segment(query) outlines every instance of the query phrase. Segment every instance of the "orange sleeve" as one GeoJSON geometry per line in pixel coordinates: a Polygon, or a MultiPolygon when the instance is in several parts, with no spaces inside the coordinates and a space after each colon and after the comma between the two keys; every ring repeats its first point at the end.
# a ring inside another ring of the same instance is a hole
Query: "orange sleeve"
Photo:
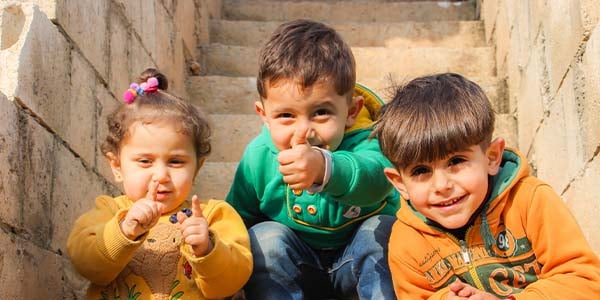
{"type": "Polygon", "coordinates": [[[541,265],[541,272],[539,280],[527,286],[522,293],[514,295],[516,299],[588,299],[600,296],[600,261],[587,242],[575,219],[565,204],[549,185],[539,184],[534,189],[533,195],[529,201],[518,201],[523,204],[521,208],[527,212],[522,214],[524,228],[534,250],[536,256],[541,265]]]}

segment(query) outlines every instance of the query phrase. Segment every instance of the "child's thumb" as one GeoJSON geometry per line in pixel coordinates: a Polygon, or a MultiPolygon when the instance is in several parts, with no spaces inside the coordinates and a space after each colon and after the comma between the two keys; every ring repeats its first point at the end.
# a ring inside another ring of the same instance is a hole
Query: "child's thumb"
{"type": "Polygon", "coordinates": [[[293,136],[292,135],[291,144],[292,148],[293,148],[298,145],[306,144],[308,143],[307,138],[308,131],[309,131],[308,127],[302,127],[296,129],[293,136]]]}

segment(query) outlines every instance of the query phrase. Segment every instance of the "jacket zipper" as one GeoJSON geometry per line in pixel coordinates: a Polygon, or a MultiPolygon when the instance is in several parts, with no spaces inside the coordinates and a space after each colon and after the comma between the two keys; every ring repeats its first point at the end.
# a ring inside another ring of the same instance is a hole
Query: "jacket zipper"
{"type": "Polygon", "coordinates": [[[481,290],[485,290],[482,283],[476,272],[476,268],[472,262],[470,253],[467,246],[467,241],[468,234],[472,227],[469,227],[465,234],[465,240],[458,240],[455,236],[450,233],[446,233],[460,248],[461,255],[464,261],[467,266],[469,274],[470,274],[474,284],[476,288],[481,290]]]}

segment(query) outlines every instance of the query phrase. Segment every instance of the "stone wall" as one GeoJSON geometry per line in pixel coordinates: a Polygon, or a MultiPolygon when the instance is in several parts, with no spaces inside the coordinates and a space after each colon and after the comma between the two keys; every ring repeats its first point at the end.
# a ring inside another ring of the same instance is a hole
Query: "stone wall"
{"type": "Polygon", "coordinates": [[[558,192],[571,209],[596,253],[600,254],[600,183],[600,72],[600,2],[596,0],[480,0],[481,16],[484,20],[488,42],[496,45],[497,68],[500,76],[506,76],[512,112],[516,115],[518,126],[518,148],[527,155],[535,175],[547,182],[558,192]]]}
{"type": "Polygon", "coordinates": [[[118,105],[123,91],[136,76],[147,67],[157,67],[170,78],[170,92],[183,97],[187,96],[185,85],[190,66],[197,57],[197,45],[208,41],[208,15],[219,6],[217,1],[189,0],[60,0],[14,1],[0,0],[0,166],[0,299],[82,299],[87,283],[72,268],[66,255],[65,244],[72,224],[79,215],[92,208],[96,196],[102,194],[120,194],[119,188],[113,184],[110,171],[98,148],[105,133],[105,116],[118,105]]]}

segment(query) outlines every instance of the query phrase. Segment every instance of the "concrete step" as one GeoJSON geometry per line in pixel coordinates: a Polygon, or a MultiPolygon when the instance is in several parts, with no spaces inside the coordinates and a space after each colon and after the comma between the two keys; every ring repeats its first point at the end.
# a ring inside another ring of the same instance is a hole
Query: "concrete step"
{"type": "MultiPolygon", "coordinates": [[[[440,21],[434,22],[368,23],[370,24],[354,22],[349,23],[345,22],[329,23],[329,25],[336,29],[348,44],[353,47],[399,47],[404,48],[427,47],[439,47],[456,48],[479,47],[485,46],[483,21],[440,21]]],[[[263,45],[274,30],[281,22],[232,21],[222,20],[214,20],[210,26],[211,31],[210,36],[210,42],[231,45],[259,47],[263,45]]]]}
{"type": "MultiPolygon", "coordinates": [[[[212,198],[215,199],[224,199],[230,188],[238,163],[239,162],[209,161],[205,163],[196,179],[196,183],[194,187],[194,192],[202,199],[212,198]]],[[[506,141],[506,145],[514,147],[517,141],[516,136],[516,118],[510,114],[496,114],[496,123],[494,137],[503,137],[506,141]]],[[[249,130],[252,126],[256,126],[257,130],[260,130],[260,125],[243,124],[238,133],[249,130]]],[[[228,140],[235,141],[241,146],[242,142],[238,137],[230,136],[228,140]]],[[[217,152],[219,146],[215,144],[215,152],[217,152]]],[[[242,134],[243,137],[249,137],[249,134],[242,134]]],[[[235,118],[233,115],[231,118],[235,118]]]]}
{"type": "Polygon", "coordinates": [[[317,2],[295,1],[270,1],[224,0],[222,8],[222,19],[235,20],[276,21],[284,21],[305,18],[326,22],[348,21],[353,22],[392,22],[415,21],[423,22],[449,20],[472,20],[476,19],[475,1],[461,2],[433,1],[421,2],[406,2],[336,1],[321,1],[317,2]]]}
{"type": "MultiPolygon", "coordinates": [[[[188,86],[188,91],[193,102],[201,107],[207,112],[213,114],[255,114],[254,107],[254,102],[259,100],[255,77],[200,76],[189,77],[188,86]]],[[[505,81],[496,77],[476,77],[470,79],[479,84],[483,89],[490,100],[496,112],[501,113],[508,113],[509,109],[506,102],[506,90],[505,81]]],[[[378,78],[359,78],[359,82],[367,86],[378,94],[386,102],[390,100],[393,95],[393,86],[404,83],[398,81],[393,78],[384,78],[383,76],[378,78]]]]}
{"type": "Polygon", "coordinates": [[[203,108],[204,112],[215,114],[233,113],[240,114],[250,114],[254,113],[254,102],[259,100],[256,84],[256,77],[239,77],[217,76],[189,76],[187,84],[187,90],[189,94],[189,98],[191,102],[203,108]]]}
{"type": "Polygon", "coordinates": [[[212,162],[216,161],[223,162],[237,162],[241,157],[246,146],[253,138],[259,134],[263,124],[262,120],[258,114],[254,113],[250,114],[211,114],[210,117],[213,131],[211,141],[212,150],[207,160],[212,162]]]}
{"type": "MultiPolygon", "coordinates": [[[[390,73],[397,79],[400,74],[403,78],[410,78],[421,75],[442,72],[454,72],[462,74],[468,77],[474,77],[495,76],[494,50],[490,47],[478,47],[465,49],[449,48],[395,48],[373,47],[352,47],[357,67],[357,78],[378,78],[390,73]]],[[[218,75],[244,77],[257,75],[258,47],[229,46],[220,44],[212,44],[201,47],[202,66],[204,71],[204,75],[218,75]]]]}
{"type": "Polygon", "coordinates": [[[200,199],[219,199],[224,200],[232,183],[238,163],[236,162],[205,162],[198,174],[196,178],[192,193],[198,195],[200,199]]]}

